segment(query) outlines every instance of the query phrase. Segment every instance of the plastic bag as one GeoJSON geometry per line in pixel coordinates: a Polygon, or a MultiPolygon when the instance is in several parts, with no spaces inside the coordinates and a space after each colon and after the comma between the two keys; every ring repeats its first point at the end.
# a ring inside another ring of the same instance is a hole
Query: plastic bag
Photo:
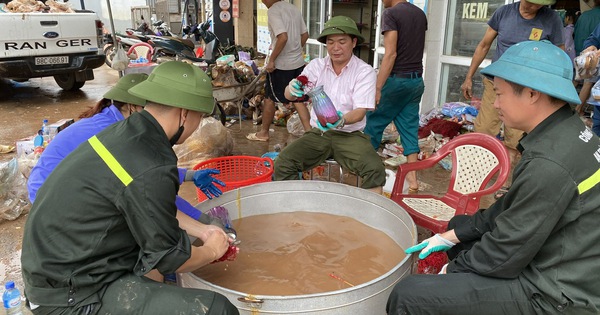
{"type": "Polygon", "coordinates": [[[184,168],[192,168],[199,163],[212,158],[230,155],[233,150],[233,138],[226,127],[221,124],[221,122],[211,117],[207,117],[202,120],[199,128],[193,132],[187,140],[183,144],[174,146],[174,150],[178,158],[178,166],[184,168]]]}
{"type": "Polygon", "coordinates": [[[595,106],[600,106],[600,80],[596,82],[592,88],[591,91],[590,95],[587,101],[587,104],[595,106]]]}
{"type": "Polygon", "coordinates": [[[587,51],[578,56],[574,58],[575,70],[575,80],[590,79],[598,77],[599,56],[597,55],[598,51],[587,51]]]}
{"type": "Polygon", "coordinates": [[[115,55],[113,58],[111,67],[115,70],[119,71],[123,71],[128,68],[129,62],[129,58],[119,42],[115,55]]]}
{"type": "Polygon", "coordinates": [[[288,120],[286,128],[287,126],[288,133],[292,134],[293,136],[300,137],[305,133],[305,131],[299,116],[297,112],[293,114],[292,114],[288,120]]]}
{"type": "Polygon", "coordinates": [[[21,214],[29,212],[30,204],[27,197],[26,180],[19,170],[17,160],[18,159],[14,158],[8,162],[0,163],[0,221],[5,220],[16,220],[21,214]]]}
{"type": "Polygon", "coordinates": [[[474,107],[462,102],[451,102],[449,103],[445,103],[441,109],[441,113],[446,116],[453,118],[454,117],[462,117],[460,116],[465,115],[478,116],[478,110],[474,107]]]}

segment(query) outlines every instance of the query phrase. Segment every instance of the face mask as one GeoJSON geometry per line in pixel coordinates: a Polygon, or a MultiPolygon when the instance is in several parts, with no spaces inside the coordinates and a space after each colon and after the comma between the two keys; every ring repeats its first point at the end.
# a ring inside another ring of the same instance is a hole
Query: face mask
{"type": "Polygon", "coordinates": [[[173,137],[169,140],[171,145],[175,145],[180,138],[184,130],[184,126],[181,123],[181,113],[180,115],[179,122],[180,126],[178,130],[173,137]]]}

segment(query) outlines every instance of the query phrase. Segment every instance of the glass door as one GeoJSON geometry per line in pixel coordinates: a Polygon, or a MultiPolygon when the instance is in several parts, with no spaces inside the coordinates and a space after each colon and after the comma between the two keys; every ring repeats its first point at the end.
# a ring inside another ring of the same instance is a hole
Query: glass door
{"type": "MultiPolygon", "coordinates": [[[[439,89],[439,104],[459,101],[468,102],[462,95],[461,86],[464,81],[474,53],[477,46],[483,37],[488,27],[487,22],[498,8],[505,4],[512,3],[512,0],[490,0],[476,3],[470,0],[450,0],[447,5],[445,30],[442,54],[440,58],[441,70],[439,89]]],[[[473,78],[473,99],[474,105],[481,99],[483,92],[482,77],[478,70],[473,78]]],[[[480,69],[490,64],[491,58],[495,53],[496,45],[494,40],[486,58],[481,64],[480,69]]]]}
{"type": "Polygon", "coordinates": [[[311,59],[323,57],[327,54],[327,52],[323,44],[317,41],[316,39],[323,29],[325,22],[329,19],[332,6],[332,0],[323,1],[321,0],[302,0],[302,11],[305,17],[305,21],[307,22],[307,27],[309,35],[309,38],[306,44],[306,53],[311,59]]]}

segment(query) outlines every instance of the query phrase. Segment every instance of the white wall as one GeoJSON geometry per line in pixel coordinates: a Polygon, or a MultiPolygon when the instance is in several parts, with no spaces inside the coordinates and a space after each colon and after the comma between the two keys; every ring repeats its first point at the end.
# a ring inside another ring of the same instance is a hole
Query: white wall
{"type": "MultiPolygon", "coordinates": [[[[110,1],[111,9],[114,22],[115,30],[123,33],[127,27],[132,27],[131,16],[131,7],[136,6],[142,6],[146,5],[146,0],[84,0],[85,9],[95,11],[99,16],[105,25],[105,26],[110,32],[110,24],[107,1],[110,1]]],[[[81,0],[72,0],[68,2],[75,9],[81,9],[81,0]]],[[[144,17],[146,21],[150,22],[150,17],[144,17]]]]}
{"type": "Polygon", "coordinates": [[[424,64],[424,78],[425,90],[422,98],[421,107],[421,113],[425,113],[432,108],[442,106],[438,104],[439,98],[439,89],[441,70],[441,65],[440,58],[442,50],[445,27],[445,7],[444,2],[448,0],[429,0],[427,17],[428,19],[428,29],[426,33],[424,64]]]}

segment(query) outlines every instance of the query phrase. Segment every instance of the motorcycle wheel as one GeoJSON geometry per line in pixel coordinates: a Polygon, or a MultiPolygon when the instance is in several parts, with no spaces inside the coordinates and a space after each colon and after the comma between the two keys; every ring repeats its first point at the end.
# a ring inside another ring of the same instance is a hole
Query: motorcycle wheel
{"type": "Polygon", "coordinates": [[[107,64],[110,68],[112,65],[112,61],[115,55],[116,51],[116,49],[114,45],[112,44],[108,45],[104,48],[104,53],[106,57],[105,60],[106,66],[107,64]]]}

